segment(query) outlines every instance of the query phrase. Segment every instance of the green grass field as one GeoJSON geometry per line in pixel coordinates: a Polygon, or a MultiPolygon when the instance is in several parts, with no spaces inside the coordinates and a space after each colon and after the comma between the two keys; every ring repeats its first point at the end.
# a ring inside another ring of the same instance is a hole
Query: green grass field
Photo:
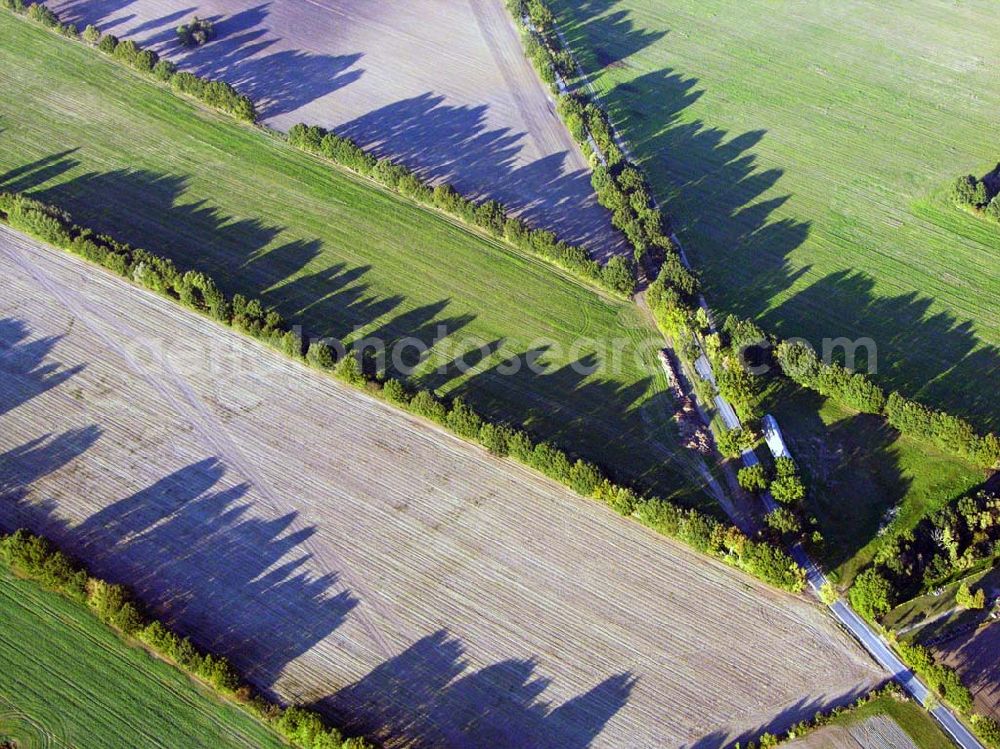
{"type": "Polygon", "coordinates": [[[900,699],[892,695],[883,695],[860,707],[853,709],[832,720],[828,725],[837,726],[847,726],[854,725],[872,717],[883,715],[890,717],[903,729],[920,749],[953,749],[954,745],[926,710],[910,699],[900,699]]]}
{"type": "Polygon", "coordinates": [[[214,275],[228,291],[259,295],[313,335],[332,335],[352,341],[370,333],[394,341],[408,335],[434,347],[414,378],[445,393],[462,394],[487,414],[525,425],[584,456],[611,467],[620,479],[632,479],[696,505],[708,500],[687,482],[696,480],[687,457],[676,450],[670,401],[655,353],[658,335],[633,304],[609,299],[539,263],[289,147],[279,139],[200,109],[81,45],[60,38],[2,12],[0,62],[0,189],[23,190],[68,209],[75,219],[214,275]],[[500,374],[496,368],[512,357],[536,354],[544,373],[500,374]],[[435,371],[462,355],[475,368],[463,375],[453,367],[435,371]],[[574,372],[573,363],[598,367],[591,374],[574,372]],[[435,343],[441,325],[449,334],[435,343]]]}
{"type": "Polygon", "coordinates": [[[817,518],[824,539],[819,556],[825,567],[837,573],[840,584],[847,584],[874,556],[880,545],[879,529],[891,507],[900,508],[893,522],[895,528],[912,529],[922,518],[952,501],[983,481],[983,472],[929,444],[898,434],[877,417],[852,412],[813,392],[787,384],[772,398],[773,410],[791,450],[802,467],[810,490],[806,505],[807,516],[817,518]]]}
{"type": "Polygon", "coordinates": [[[753,0],[737,3],[720,0],[553,0],[567,41],[580,58],[617,125],[648,172],[695,265],[703,271],[709,303],[721,310],[762,319],[768,328],[783,335],[803,335],[818,344],[825,337],[872,337],[878,345],[878,378],[908,394],[973,418],[981,428],[1000,429],[1000,403],[992,390],[1000,377],[1000,229],[953,207],[944,196],[956,175],[988,172],[1000,159],[996,125],[1000,102],[1000,18],[991,0],[844,1],[753,0]]]}
{"type": "Polygon", "coordinates": [[[145,650],[127,645],[83,606],[40,588],[37,584],[14,578],[5,566],[0,566],[0,660],[3,676],[0,680],[0,737],[18,740],[18,746],[135,748],[144,747],[281,747],[286,745],[264,725],[234,705],[223,702],[170,665],[149,655],[145,650]]]}

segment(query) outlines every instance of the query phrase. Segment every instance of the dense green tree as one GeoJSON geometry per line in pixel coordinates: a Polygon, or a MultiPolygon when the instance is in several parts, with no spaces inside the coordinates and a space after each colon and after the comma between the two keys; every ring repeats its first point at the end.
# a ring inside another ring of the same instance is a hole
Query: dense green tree
{"type": "Polygon", "coordinates": [[[887,579],[875,568],[869,568],[861,573],[856,577],[849,594],[851,605],[865,618],[870,621],[876,621],[891,610],[895,601],[895,591],[891,582],[887,579]]]}

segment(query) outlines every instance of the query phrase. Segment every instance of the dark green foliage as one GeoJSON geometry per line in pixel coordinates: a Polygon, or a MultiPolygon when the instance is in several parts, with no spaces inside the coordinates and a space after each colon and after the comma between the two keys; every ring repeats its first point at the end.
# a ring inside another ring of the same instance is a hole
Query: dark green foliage
{"type": "Polygon", "coordinates": [[[533,229],[519,219],[509,216],[506,206],[493,199],[477,203],[461,195],[450,185],[440,184],[432,188],[408,169],[387,159],[376,159],[362,150],[352,141],[319,127],[298,123],[291,128],[288,135],[288,143],[302,150],[322,156],[344,167],[375,180],[389,188],[426,205],[430,205],[522,250],[555,264],[582,279],[623,296],[629,296],[634,290],[634,272],[627,261],[614,259],[603,269],[582,248],[561,241],[550,231],[533,229]]]}
{"type": "Polygon", "coordinates": [[[105,34],[100,40],[98,44],[98,49],[102,52],[108,55],[113,55],[119,43],[118,38],[112,34],[105,34]]]}
{"type": "Polygon", "coordinates": [[[48,28],[54,29],[60,26],[59,17],[46,6],[40,3],[31,4],[27,9],[27,16],[32,20],[48,28]]]}
{"type": "Polygon", "coordinates": [[[758,438],[756,434],[750,430],[736,428],[738,429],[726,430],[717,435],[717,442],[719,450],[724,456],[732,458],[739,457],[743,450],[751,448],[756,442],[758,438]]]}
{"type": "Polygon", "coordinates": [[[397,405],[406,406],[409,402],[409,396],[403,383],[396,379],[390,378],[383,383],[382,393],[384,398],[389,402],[397,405]]]}
{"type": "Polygon", "coordinates": [[[426,390],[420,390],[411,399],[409,405],[409,410],[423,417],[440,424],[444,424],[447,418],[448,412],[447,407],[433,394],[426,390]]]}
{"type": "Polygon", "coordinates": [[[897,649],[907,663],[927,684],[930,689],[965,715],[969,712],[973,705],[972,695],[962,683],[956,671],[941,664],[937,664],[931,651],[925,647],[904,642],[897,642],[897,649]]]}
{"type": "Polygon", "coordinates": [[[635,291],[635,272],[633,267],[627,259],[621,256],[614,256],[607,262],[602,271],[602,277],[604,285],[624,296],[629,296],[635,291]]]}
{"type": "Polygon", "coordinates": [[[849,596],[852,607],[866,619],[873,622],[890,611],[895,603],[896,593],[890,581],[875,569],[870,568],[857,575],[850,590],[849,596]]]}
{"type": "Polygon", "coordinates": [[[755,492],[760,492],[767,488],[768,482],[766,473],[763,466],[759,463],[754,465],[740,468],[737,475],[739,485],[746,491],[755,492]]]}
{"type": "Polygon", "coordinates": [[[797,534],[801,532],[801,524],[797,515],[793,511],[786,507],[779,507],[766,515],[765,519],[768,526],[781,534],[797,534]]]}
{"type": "Polygon", "coordinates": [[[965,457],[983,467],[995,467],[1000,465],[1000,441],[995,434],[979,436],[968,422],[944,412],[936,411],[904,397],[896,392],[892,392],[886,402],[885,415],[890,424],[901,432],[929,440],[948,451],[965,457]]]}
{"type": "Polygon", "coordinates": [[[215,31],[214,26],[211,21],[204,19],[200,19],[196,16],[189,23],[180,25],[176,29],[176,33],[178,41],[182,46],[188,48],[201,46],[215,38],[215,31]]]}
{"type": "Polygon", "coordinates": [[[334,369],[334,373],[336,377],[351,385],[360,386],[365,384],[366,380],[362,366],[357,356],[353,355],[348,355],[339,360],[334,369]]]}
{"type": "Polygon", "coordinates": [[[512,429],[505,425],[486,422],[481,426],[478,438],[481,445],[494,455],[504,457],[508,455],[508,448],[510,439],[513,433],[512,429]]]}
{"type": "Polygon", "coordinates": [[[247,97],[239,94],[230,84],[220,81],[211,81],[187,72],[178,72],[169,80],[173,89],[179,93],[194,97],[215,108],[228,113],[241,120],[253,123],[256,119],[256,111],[253,102],[247,97]]]}
{"type": "Polygon", "coordinates": [[[973,175],[966,175],[956,179],[951,188],[951,195],[953,200],[962,205],[969,206],[976,206],[978,189],[981,183],[973,175]]]}
{"type": "Polygon", "coordinates": [[[798,475],[789,475],[787,476],[781,476],[772,481],[769,487],[771,493],[775,500],[783,504],[790,505],[799,503],[805,498],[806,492],[804,484],[798,475]]]}
{"type": "Polygon", "coordinates": [[[446,425],[455,433],[468,439],[478,439],[483,421],[481,417],[477,414],[460,398],[456,398],[453,402],[446,418],[446,425]]]}
{"type": "Polygon", "coordinates": [[[307,360],[311,365],[320,369],[328,370],[333,369],[336,362],[333,349],[325,341],[319,340],[311,343],[308,349],[307,356],[307,360]]]}

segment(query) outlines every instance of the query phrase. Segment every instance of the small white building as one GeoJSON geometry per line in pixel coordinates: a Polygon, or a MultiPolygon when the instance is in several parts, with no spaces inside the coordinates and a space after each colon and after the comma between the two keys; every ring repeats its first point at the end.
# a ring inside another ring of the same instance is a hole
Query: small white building
{"type": "Polygon", "coordinates": [[[775,417],[767,413],[763,418],[762,422],[764,438],[771,452],[775,459],[782,457],[793,458],[786,445],[775,417]]]}

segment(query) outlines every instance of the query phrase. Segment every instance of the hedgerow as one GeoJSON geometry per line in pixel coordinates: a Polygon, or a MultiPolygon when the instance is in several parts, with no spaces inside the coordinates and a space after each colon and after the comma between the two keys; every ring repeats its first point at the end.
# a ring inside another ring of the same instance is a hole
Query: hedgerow
{"type": "Polygon", "coordinates": [[[125,586],[90,576],[84,567],[66,555],[47,539],[22,529],[0,538],[0,561],[16,574],[88,606],[101,621],[117,630],[124,636],[140,642],[183,671],[210,686],[221,696],[236,701],[283,736],[294,746],[304,749],[372,749],[372,745],[363,738],[344,738],[340,730],[326,725],[318,714],[297,706],[282,707],[267,700],[245,682],[226,659],[197,649],[188,637],[183,637],[147,614],[125,586]]]}
{"type": "Polygon", "coordinates": [[[241,94],[230,84],[205,78],[189,73],[178,73],[174,65],[161,60],[155,51],[143,48],[132,40],[121,41],[112,34],[103,35],[93,26],[88,26],[81,35],[73,24],[62,24],[57,14],[42,3],[36,3],[26,6],[22,0],[0,0],[2,7],[25,16],[31,20],[68,37],[88,43],[118,62],[165,83],[169,83],[176,92],[193,97],[240,120],[252,123],[256,121],[257,115],[254,103],[249,97],[241,94]]]}
{"type": "Polygon", "coordinates": [[[388,159],[379,159],[366,152],[351,140],[319,127],[301,123],[292,127],[288,134],[288,142],[299,149],[320,156],[377,182],[418,202],[446,213],[482,230],[491,236],[557,265],[583,280],[624,297],[631,295],[635,287],[635,270],[622,258],[615,258],[603,267],[590,258],[586,250],[558,239],[552,231],[531,228],[525,221],[511,215],[508,208],[496,200],[477,202],[465,197],[447,183],[432,186],[411,170],[388,159]]]}
{"type": "MultiPolygon", "coordinates": [[[[21,231],[101,265],[116,274],[268,344],[293,359],[327,372],[348,384],[359,387],[417,415],[441,425],[499,455],[512,458],[577,491],[587,497],[601,501],[624,516],[631,516],[643,502],[629,489],[615,485],[598,466],[573,457],[549,443],[537,441],[522,430],[489,422],[460,399],[444,400],[425,388],[411,393],[401,381],[366,376],[361,361],[341,344],[327,339],[311,342],[299,328],[292,329],[275,310],[265,308],[260,301],[237,294],[228,298],[210,277],[200,272],[179,270],[170,260],[74,224],[67,212],[16,193],[0,193],[0,219],[21,231]]],[[[804,572],[779,548],[764,550],[768,543],[745,539],[739,553],[706,542],[702,534],[691,530],[702,526],[714,532],[739,531],[693,510],[683,511],[660,499],[651,499],[660,507],[686,514],[674,536],[776,586],[798,592],[804,585],[804,572]]]]}

